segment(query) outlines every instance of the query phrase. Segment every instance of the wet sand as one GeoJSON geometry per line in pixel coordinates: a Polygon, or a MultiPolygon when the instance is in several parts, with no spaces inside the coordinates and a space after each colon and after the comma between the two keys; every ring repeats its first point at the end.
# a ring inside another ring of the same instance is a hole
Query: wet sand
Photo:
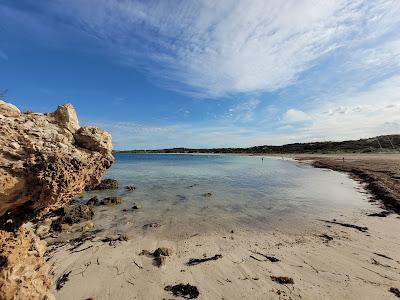
{"type": "MultiPolygon", "coordinates": [[[[57,299],[175,299],[172,293],[164,290],[165,286],[181,283],[195,285],[200,293],[197,299],[398,299],[389,288],[400,288],[400,217],[394,213],[384,217],[372,217],[367,214],[382,211],[377,202],[367,203],[366,207],[356,211],[344,211],[334,217],[316,215],[304,228],[291,231],[279,229],[259,230],[243,227],[215,230],[189,236],[166,235],[162,227],[151,227],[140,233],[125,232],[126,236],[118,239],[118,232],[110,237],[117,241],[103,241],[104,233],[100,232],[83,242],[66,244],[47,254],[55,284],[65,274],[69,273],[68,278],[59,290],[53,285],[53,291],[57,299]],[[160,267],[156,266],[153,257],[139,254],[144,250],[153,251],[160,247],[168,247],[173,253],[165,258],[165,264],[160,267]],[[190,266],[186,264],[192,258],[208,258],[219,254],[221,258],[190,266]],[[293,283],[279,284],[270,276],[285,276],[293,279],[293,283]],[[338,223],[361,226],[361,229],[343,226],[338,223]],[[270,261],[271,256],[279,261],[270,261]],[[325,219],[336,223],[325,223],[325,219]]],[[[384,170],[385,159],[362,156],[361,162],[371,170],[371,160],[382,161],[381,168],[373,167],[377,173],[384,170]]],[[[353,166],[359,158],[346,156],[344,160],[353,166]]],[[[341,157],[325,156],[326,161],[337,161],[341,157]]],[[[317,157],[300,156],[306,161],[317,157]]],[[[393,168],[393,161],[386,165],[393,168]]],[[[184,232],[185,228],[176,228],[184,232]]],[[[396,162],[398,157],[392,157],[396,162]]]]}

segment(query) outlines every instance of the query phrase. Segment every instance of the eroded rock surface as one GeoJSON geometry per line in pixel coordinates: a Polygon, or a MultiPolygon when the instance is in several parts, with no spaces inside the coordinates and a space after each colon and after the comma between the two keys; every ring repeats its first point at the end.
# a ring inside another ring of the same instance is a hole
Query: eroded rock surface
{"type": "MultiPolygon", "coordinates": [[[[80,127],[74,108],[69,104],[59,106],[54,113],[22,113],[13,105],[0,100],[0,243],[1,247],[0,266],[0,299],[47,299],[51,296],[47,292],[51,284],[42,256],[45,248],[44,243],[39,240],[30,229],[24,228],[21,224],[65,205],[75,196],[83,191],[85,187],[99,184],[101,177],[105,170],[111,166],[113,160],[111,136],[100,129],[93,127],[80,127]]],[[[49,224],[43,222],[41,230],[45,233],[49,224]]]]}

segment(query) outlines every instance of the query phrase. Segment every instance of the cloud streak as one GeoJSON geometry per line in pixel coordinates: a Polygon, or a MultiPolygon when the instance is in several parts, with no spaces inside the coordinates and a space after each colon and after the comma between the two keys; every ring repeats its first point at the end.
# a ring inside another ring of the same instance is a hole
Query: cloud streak
{"type": "MultiPolygon", "coordinates": [[[[313,67],[326,56],[344,49],[349,52],[360,51],[385,35],[396,34],[395,30],[400,26],[400,7],[397,1],[380,0],[374,1],[351,1],[347,0],[327,1],[298,0],[288,1],[267,1],[263,0],[247,1],[230,0],[226,1],[114,1],[98,0],[94,6],[91,1],[61,0],[47,3],[41,8],[50,18],[95,38],[122,62],[142,67],[157,81],[168,88],[203,97],[217,97],[240,93],[250,93],[264,91],[272,91],[283,88],[294,83],[302,73],[313,67]]],[[[371,56],[367,64],[374,63],[374,58],[380,54],[371,50],[368,55],[371,56]]],[[[398,52],[399,48],[397,43],[391,53],[398,52]]]]}

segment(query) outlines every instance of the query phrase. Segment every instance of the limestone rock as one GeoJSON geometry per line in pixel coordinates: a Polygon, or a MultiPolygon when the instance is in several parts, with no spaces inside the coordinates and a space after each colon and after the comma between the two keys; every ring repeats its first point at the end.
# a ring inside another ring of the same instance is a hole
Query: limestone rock
{"type": "Polygon", "coordinates": [[[20,110],[14,105],[6,102],[2,100],[0,100],[0,115],[2,115],[6,117],[10,117],[17,116],[20,114],[20,110]]]}
{"type": "Polygon", "coordinates": [[[75,134],[80,142],[76,141],[70,130],[75,130],[78,125],[75,111],[71,105],[64,105],[58,107],[56,112],[48,114],[20,113],[9,118],[9,111],[0,110],[0,187],[0,219],[12,219],[14,228],[19,226],[15,222],[31,218],[40,211],[44,211],[61,207],[76,195],[82,192],[86,186],[98,184],[104,171],[111,166],[113,161],[111,139],[110,135],[101,130],[94,127],[78,129],[75,134]]]}
{"type": "Polygon", "coordinates": [[[51,228],[52,220],[48,218],[38,223],[36,227],[35,233],[41,238],[45,237],[49,232],[51,228]]]}
{"type": "Polygon", "coordinates": [[[66,128],[73,133],[79,129],[80,128],[77,116],[75,110],[71,104],[63,104],[65,105],[60,105],[52,115],[59,124],[61,127],[65,127],[66,128]]]}
{"type": "MultiPolygon", "coordinates": [[[[111,136],[103,131],[94,127],[80,128],[74,108],[69,104],[58,107],[54,113],[22,113],[13,105],[0,100],[0,266],[0,299],[49,299],[53,296],[48,292],[51,284],[43,257],[45,246],[32,231],[21,226],[24,222],[42,216],[50,210],[54,210],[64,206],[74,197],[82,192],[86,187],[99,184],[102,174],[113,163],[111,136]]],[[[46,235],[49,229],[48,221],[35,227],[39,235],[46,235]]],[[[91,211],[86,205],[79,212],[84,220],[90,219],[91,211]]],[[[81,226],[83,231],[93,226],[90,220],[81,226]]]]}
{"type": "Polygon", "coordinates": [[[104,131],[96,127],[90,126],[86,127],[81,127],[74,135],[77,145],[83,148],[102,153],[106,154],[111,152],[112,150],[111,135],[104,131]]]}

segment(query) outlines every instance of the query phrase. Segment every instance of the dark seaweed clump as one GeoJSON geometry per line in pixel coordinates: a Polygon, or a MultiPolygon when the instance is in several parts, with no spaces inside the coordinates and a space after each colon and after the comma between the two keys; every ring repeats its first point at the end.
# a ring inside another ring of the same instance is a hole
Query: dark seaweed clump
{"type": "Polygon", "coordinates": [[[186,285],[184,284],[179,284],[172,286],[167,286],[163,289],[170,292],[176,297],[180,296],[186,299],[193,299],[198,297],[200,293],[199,292],[196,286],[193,286],[188,283],[186,285]]]}

